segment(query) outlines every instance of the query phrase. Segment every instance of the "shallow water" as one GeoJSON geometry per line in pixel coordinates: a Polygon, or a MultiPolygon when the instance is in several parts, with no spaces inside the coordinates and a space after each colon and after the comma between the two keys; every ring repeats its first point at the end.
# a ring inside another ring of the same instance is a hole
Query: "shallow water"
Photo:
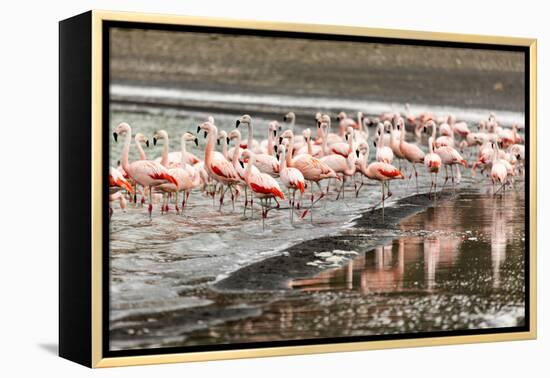
{"type": "MultiPolygon", "coordinates": [[[[493,197],[486,179],[464,173],[460,188],[474,188],[451,200],[441,201],[436,208],[408,218],[399,228],[379,231],[357,227],[357,219],[379,199],[379,186],[367,183],[356,200],[351,185],[347,188],[345,201],[334,201],[335,193],[314,208],[313,223],[299,219],[291,226],[284,201],[281,209],[270,211],[264,231],[257,211],[254,219],[242,218],[243,198],[238,199],[235,212],[228,201],[221,214],[210,198],[194,191],[184,215],[160,215],[157,205],[150,221],[145,207],[129,205],[124,213],[114,204],[110,240],[111,262],[110,309],[111,349],[120,349],[353,335],[461,328],[498,327],[522,323],[523,315],[524,198],[522,183],[517,183],[517,191],[508,192],[502,197],[493,197]],[[373,250],[369,243],[354,242],[357,248],[324,251],[307,263],[324,271],[318,274],[292,282],[292,289],[261,292],[246,290],[221,291],[214,286],[242,268],[275,256],[285,256],[289,246],[334,235],[370,238],[376,232],[382,232],[390,242],[373,250]]],[[[185,131],[196,131],[196,125],[210,114],[160,108],[112,105],[110,123],[129,122],[133,128],[151,138],[155,130],[162,128],[175,137],[185,131]]],[[[392,182],[393,197],[385,204],[390,207],[398,199],[414,193],[414,181],[392,182]]],[[[221,113],[212,113],[219,127],[228,131],[234,128],[235,115],[221,113]]],[[[115,165],[119,157],[121,144],[110,143],[111,164],[115,165]]],[[[427,192],[430,180],[420,168],[419,192],[427,192]]],[[[160,156],[161,146],[145,149],[150,157],[160,156]]],[[[265,126],[269,120],[255,117],[255,124],[265,126]]],[[[170,142],[173,151],[180,144],[177,137],[170,142]]],[[[199,149],[190,150],[202,157],[203,138],[199,149]]],[[[130,161],[137,156],[132,147],[130,161]]],[[[297,130],[304,128],[305,124],[297,123],[297,130]]],[[[263,138],[259,131],[254,137],[263,138]]]]}

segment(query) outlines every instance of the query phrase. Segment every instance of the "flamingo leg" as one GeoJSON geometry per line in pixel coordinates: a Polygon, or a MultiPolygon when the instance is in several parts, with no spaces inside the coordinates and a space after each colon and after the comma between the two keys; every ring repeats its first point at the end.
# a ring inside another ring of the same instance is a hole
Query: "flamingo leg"
{"type": "Polygon", "coordinates": [[[152,216],[152,212],[153,208],[152,201],[152,188],[153,187],[149,186],[149,200],[148,209],[149,217],[151,220],[152,216]]]}
{"type": "Polygon", "coordinates": [[[176,214],[179,214],[180,213],[179,209],[180,211],[178,204],[179,191],[176,191],[175,198],[175,206],[176,214]]]}
{"type": "Polygon", "coordinates": [[[384,212],[385,206],[384,199],[385,201],[384,188],[385,184],[383,180],[382,182],[382,220],[384,223],[384,212]]]}
{"type": "Polygon", "coordinates": [[[416,169],[416,163],[413,163],[413,168],[415,176],[416,186],[416,190],[417,194],[419,192],[418,183],[418,173],[416,169]]]}
{"type": "Polygon", "coordinates": [[[248,204],[248,196],[247,191],[247,187],[245,184],[245,204],[243,213],[243,217],[247,216],[246,215],[246,212],[248,204]]]}

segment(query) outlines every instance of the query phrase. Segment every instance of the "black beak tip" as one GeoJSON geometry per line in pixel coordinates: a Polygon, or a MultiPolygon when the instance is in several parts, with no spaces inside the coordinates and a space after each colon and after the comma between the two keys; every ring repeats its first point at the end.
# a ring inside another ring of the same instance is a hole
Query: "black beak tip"
{"type": "Polygon", "coordinates": [[[157,139],[155,138],[153,138],[153,144],[155,147],[157,143],[157,139]]]}
{"type": "Polygon", "coordinates": [[[200,131],[200,126],[197,126],[197,133],[201,132],[200,131]]]}
{"type": "Polygon", "coordinates": [[[226,143],[229,144],[230,143],[230,139],[228,136],[226,139],[226,143]]]}
{"type": "Polygon", "coordinates": [[[274,150],[277,154],[278,150],[278,146],[276,145],[274,146],[273,147],[274,150]]]}
{"type": "Polygon", "coordinates": [[[358,159],[359,157],[359,150],[356,150],[356,155],[358,159]]]}
{"type": "Polygon", "coordinates": [[[207,131],[204,131],[204,138],[206,138],[208,134],[207,131]]]}
{"type": "Polygon", "coordinates": [[[220,139],[217,139],[217,145],[220,145],[220,139]]]}
{"type": "Polygon", "coordinates": [[[237,120],[236,123],[236,128],[238,128],[240,124],[240,120],[237,120]]]}
{"type": "Polygon", "coordinates": [[[283,140],[283,137],[279,137],[279,144],[281,144],[283,140]]]}
{"type": "Polygon", "coordinates": [[[147,139],[145,143],[148,148],[149,146],[149,139],[148,141],[147,139]]]}
{"type": "Polygon", "coordinates": [[[198,140],[196,137],[194,140],[196,146],[198,146],[199,145],[198,140]]]}
{"type": "Polygon", "coordinates": [[[115,132],[113,132],[113,137],[115,141],[116,142],[117,142],[118,134],[115,132]]]}
{"type": "Polygon", "coordinates": [[[244,168],[244,164],[243,161],[239,160],[239,162],[242,168],[244,168]]]}

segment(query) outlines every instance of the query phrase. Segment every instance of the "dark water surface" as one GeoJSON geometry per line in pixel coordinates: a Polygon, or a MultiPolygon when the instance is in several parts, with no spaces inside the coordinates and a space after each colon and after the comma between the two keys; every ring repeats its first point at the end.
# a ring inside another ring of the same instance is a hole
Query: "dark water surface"
{"type": "Polygon", "coordinates": [[[520,185],[500,196],[476,189],[466,189],[440,199],[434,207],[421,195],[414,201],[397,203],[394,210],[387,211],[386,226],[380,222],[379,213],[365,213],[356,225],[330,242],[307,241],[277,257],[253,264],[234,273],[214,287],[203,288],[191,294],[207,300],[204,305],[159,313],[145,317],[135,316],[126,318],[110,331],[116,348],[154,347],[318,338],[522,326],[525,320],[525,208],[524,189],[520,185]],[[239,275],[263,282],[272,281],[263,291],[252,290],[237,279],[239,275]]]}

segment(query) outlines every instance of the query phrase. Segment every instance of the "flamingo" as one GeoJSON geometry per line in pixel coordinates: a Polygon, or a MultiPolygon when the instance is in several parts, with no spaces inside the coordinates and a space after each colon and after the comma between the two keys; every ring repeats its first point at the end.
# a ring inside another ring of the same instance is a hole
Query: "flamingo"
{"type": "Polygon", "coordinates": [[[148,148],[149,146],[149,140],[141,133],[136,133],[134,138],[135,142],[136,148],[138,151],[139,156],[139,160],[147,160],[146,154],[145,153],[140,143],[144,143],[148,148]]]}
{"type": "Polygon", "coordinates": [[[350,126],[348,126],[344,135],[345,142],[334,143],[329,146],[328,151],[329,153],[341,155],[345,158],[347,158],[349,154],[353,152],[354,135],[355,137],[354,129],[350,126]]]}
{"type": "Polygon", "coordinates": [[[246,114],[243,114],[236,122],[236,127],[238,128],[241,124],[245,124],[247,125],[248,133],[247,143],[245,144],[241,144],[241,148],[245,148],[250,150],[254,152],[258,149],[259,145],[257,141],[253,138],[253,132],[252,119],[250,115],[246,114]]]}
{"type": "MultiPolygon", "coordinates": [[[[283,200],[285,199],[284,195],[277,181],[270,175],[263,173],[252,173],[252,167],[255,162],[255,154],[251,151],[247,149],[242,154],[241,159],[248,160],[248,165],[245,172],[245,180],[250,190],[256,197],[260,198],[262,209],[262,225],[265,230],[265,219],[267,216],[269,209],[269,203],[272,198],[279,198],[283,200]]],[[[244,168],[243,160],[240,160],[240,164],[244,168]]]]}
{"type": "Polygon", "coordinates": [[[455,184],[453,168],[454,165],[462,165],[465,167],[469,167],[465,159],[463,159],[459,152],[452,147],[448,146],[443,146],[435,149],[434,148],[434,152],[440,156],[442,164],[444,164],[446,173],[445,180],[443,188],[444,188],[448,180],[448,166],[452,167],[451,168],[451,173],[452,177],[453,189],[455,184]]]}
{"type": "MultiPolygon", "coordinates": [[[[294,112],[289,112],[283,116],[283,120],[284,122],[289,124],[289,125],[288,129],[292,131],[294,134],[295,130],[296,116],[294,112]]],[[[297,150],[301,149],[305,144],[305,139],[300,135],[295,135],[294,144],[294,148],[297,150]]],[[[318,120],[317,117],[316,120],[318,120]]]]}
{"type": "MultiPolygon", "coordinates": [[[[399,146],[401,153],[411,164],[413,168],[415,176],[417,194],[418,192],[418,173],[416,169],[416,164],[420,164],[424,163],[424,159],[425,155],[423,151],[416,145],[405,141],[406,131],[405,125],[403,119],[399,118],[397,122],[397,127],[400,132],[400,142],[399,146]]],[[[411,179],[413,172],[411,171],[409,178],[409,180],[411,179]]]]}
{"type": "Polygon", "coordinates": [[[145,160],[140,160],[129,163],[128,159],[128,155],[131,142],[131,128],[129,124],[122,122],[115,129],[113,136],[116,142],[119,135],[123,135],[125,137],[121,157],[121,163],[124,170],[136,183],[149,188],[149,204],[148,208],[149,216],[151,217],[153,208],[152,201],[152,188],[161,184],[169,182],[177,185],[176,179],[170,175],[166,168],[160,164],[153,161],[145,160]]]}
{"type": "Polygon", "coordinates": [[[341,175],[342,179],[342,185],[339,191],[336,199],[338,200],[341,193],[344,199],[346,177],[354,176],[356,169],[356,161],[359,156],[359,150],[354,150],[356,151],[351,153],[346,157],[341,156],[343,155],[335,154],[326,156],[320,159],[320,161],[330,167],[337,174],[341,175]]]}
{"type": "MultiPolygon", "coordinates": [[[[382,206],[382,216],[384,219],[384,205],[385,199],[391,197],[392,194],[389,189],[389,185],[388,186],[387,197],[385,194],[385,187],[387,182],[389,184],[389,181],[396,179],[404,179],[404,175],[397,168],[390,164],[383,162],[376,161],[366,166],[366,159],[363,159],[361,162],[360,170],[367,178],[381,182],[381,192],[382,196],[381,200],[382,206]]],[[[373,209],[376,207],[375,205],[373,209]]]]}
{"type": "Polygon", "coordinates": [[[496,193],[502,189],[505,190],[505,186],[507,182],[508,171],[503,161],[504,160],[499,159],[498,154],[499,149],[497,143],[492,143],[493,151],[491,174],[491,178],[493,186],[493,193],[497,194],[496,193]],[[495,193],[494,186],[497,182],[501,184],[501,186],[495,193]]]}
{"type": "Polygon", "coordinates": [[[216,127],[211,122],[207,121],[197,126],[197,132],[204,131],[207,136],[207,141],[205,149],[204,165],[208,173],[211,177],[222,185],[220,199],[219,211],[223,210],[222,209],[225,192],[229,189],[232,196],[232,201],[234,204],[234,195],[232,189],[232,187],[239,183],[239,177],[234,167],[221,153],[214,151],[214,145],[218,138],[218,132],[216,127]],[[222,189],[224,185],[226,188],[222,189]]]}
{"type": "Polygon", "coordinates": [[[300,200],[298,203],[298,209],[299,209],[302,197],[305,190],[305,179],[302,173],[298,169],[286,166],[286,148],[283,144],[278,147],[279,160],[280,168],[280,179],[283,184],[287,189],[289,194],[289,201],[291,209],[291,224],[293,221],[293,216],[295,205],[295,195],[297,190],[300,191],[300,200]],[[292,195],[290,194],[292,190],[292,195]]]}
{"type": "Polygon", "coordinates": [[[378,131],[378,142],[374,140],[374,145],[377,149],[376,154],[376,160],[380,162],[391,164],[393,161],[394,156],[391,148],[384,145],[384,125],[381,123],[379,123],[377,133],[378,131]]]}
{"type": "MultiPolygon", "coordinates": [[[[229,133],[228,137],[230,141],[233,140],[235,141],[235,145],[234,150],[232,157],[232,164],[237,172],[241,182],[244,186],[245,194],[245,205],[244,209],[243,216],[246,216],[246,211],[248,204],[248,187],[245,180],[245,172],[246,170],[244,166],[240,164],[239,160],[241,156],[240,146],[241,142],[241,134],[239,130],[235,129],[229,133]]],[[[255,174],[259,174],[260,172],[256,166],[252,166],[252,172],[255,174]]],[[[251,208],[253,205],[253,199],[251,199],[251,208]]]]}
{"type": "Polygon", "coordinates": [[[261,141],[260,145],[260,149],[261,153],[266,154],[272,156],[274,155],[274,142],[278,132],[280,132],[282,128],[280,124],[276,121],[271,121],[268,125],[268,132],[267,139],[261,141]]]}
{"type": "MultiPolygon", "coordinates": [[[[279,137],[279,144],[281,144],[283,139],[285,138],[289,139],[289,145],[287,159],[287,166],[297,168],[303,175],[305,179],[316,184],[320,191],[320,197],[314,202],[314,196],[313,185],[311,185],[311,208],[312,210],[313,204],[325,196],[319,182],[325,179],[332,178],[338,178],[335,172],[330,167],[323,163],[318,159],[308,154],[300,155],[293,159],[294,139],[294,135],[291,130],[287,130],[279,137]]],[[[303,218],[309,210],[305,210],[302,216],[303,218]]]]}
{"type": "Polygon", "coordinates": [[[437,188],[437,177],[439,173],[441,165],[441,159],[439,155],[434,152],[434,138],[430,137],[428,141],[428,146],[429,152],[425,155],[424,160],[424,164],[428,171],[431,176],[431,182],[430,191],[428,197],[432,197],[431,196],[433,188],[434,194],[435,199],[437,188]]]}

